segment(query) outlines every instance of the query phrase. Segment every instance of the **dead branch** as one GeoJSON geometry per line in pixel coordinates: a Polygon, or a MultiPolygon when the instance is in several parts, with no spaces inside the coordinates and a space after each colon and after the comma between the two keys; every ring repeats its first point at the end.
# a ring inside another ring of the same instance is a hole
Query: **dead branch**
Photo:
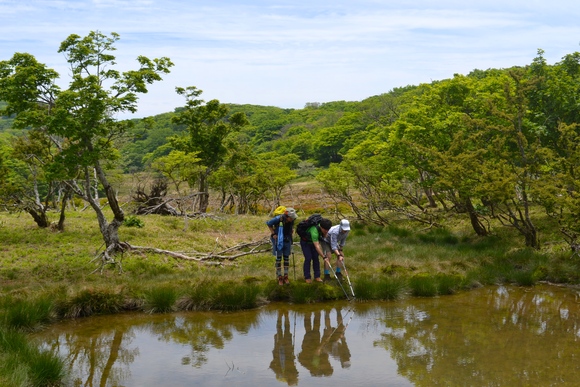
{"type": "Polygon", "coordinates": [[[222,261],[234,261],[241,257],[249,255],[265,253],[271,251],[270,246],[270,242],[267,237],[257,241],[241,243],[231,247],[218,251],[214,251],[206,253],[193,251],[188,253],[171,251],[152,247],[136,246],[127,244],[128,250],[140,252],[151,252],[166,255],[178,259],[197,262],[209,265],[222,265],[222,261]],[[269,246],[266,248],[260,248],[265,245],[269,246]]]}

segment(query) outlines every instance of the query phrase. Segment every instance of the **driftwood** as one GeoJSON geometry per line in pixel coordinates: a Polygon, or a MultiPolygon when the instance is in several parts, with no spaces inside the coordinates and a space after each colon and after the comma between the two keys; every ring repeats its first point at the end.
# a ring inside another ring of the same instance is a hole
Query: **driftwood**
{"type": "Polygon", "coordinates": [[[124,252],[130,252],[145,253],[149,252],[166,255],[181,260],[193,261],[207,265],[215,265],[220,266],[224,264],[224,261],[232,262],[241,257],[249,255],[265,253],[271,251],[271,244],[269,238],[264,238],[260,240],[243,243],[218,251],[206,252],[179,252],[151,247],[131,245],[123,241],[121,254],[117,255],[117,259],[113,256],[104,252],[97,255],[91,262],[99,260],[99,265],[91,274],[99,271],[102,273],[106,265],[113,265],[119,267],[119,272],[123,272],[122,267],[122,259],[124,252]]]}
{"type": "Polygon", "coordinates": [[[220,265],[222,261],[234,261],[238,258],[249,255],[264,253],[271,250],[269,240],[263,238],[263,240],[239,244],[217,252],[210,252],[206,253],[192,251],[194,252],[184,253],[150,247],[136,246],[130,246],[130,250],[141,252],[152,252],[167,255],[179,259],[200,262],[208,264],[220,265]],[[267,243],[269,248],[260,249],[260,247],[265,245],[267,243]],[[249,248],[249,251],[241,251],[242,249],[246,249],[249,248]]]}

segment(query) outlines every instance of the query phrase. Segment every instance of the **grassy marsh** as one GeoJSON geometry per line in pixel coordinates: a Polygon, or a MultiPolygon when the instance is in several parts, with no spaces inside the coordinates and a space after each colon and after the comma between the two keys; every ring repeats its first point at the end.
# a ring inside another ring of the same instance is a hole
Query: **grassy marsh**
{"type": "MultiPolygon", "coordinates": [[[[0,213],[0,235],[2,239],[0,263],[0,337],[11,337],[15,344],[29,332],[58,320],[132,311],[160,313],[182,310],[232,310],[256,307],[270,301],[306,303],[345,298],[344,291],[334,282],[306,284],[302,278],[302,254],[297,243],[290,259],[290,285],[278,286],[275,277],[274,259],[269,252],[248,255],[214,265],[179,259],[158,253],[128,252],[121,257],[123,274],[115,267],[106,267],[103,272],[91,274],[96,266],[92,261],[103,244],[92,212],[70,211],[67,215],[66,229],[62,232],[38,228],[26,214],[0,213]]],[[[426,297],[441,296],[488,284],[507,283],[526,286],[542,281],[576,284],[580,282],[580,263],[572,259],[565,246],[547,243],[545,249],[538,251],[522,247],[520,238],[509,230],[499,235],[482,238],[474,236],[467,226],[458,221],[449,229],[416,230],[403,226],[377,227],[353,223],[345,250],[346,261],[357,302],[369,300],[395,300],[411,296],[426,297]]],[[[120,238],[135,246],[147,246],[184,253],[220,251],[239,244],[267,240],[266,216],[239,216],[227,215],[188,220],[186,228],[183,218],[152,216],[131,218],[132,227],[124,226],[120,229],[120,238]]],[[[58,360],[34,347],[6,346],[0,346],[0,363],[21,365],[12,368],[0,367],[0,384],[5,385],[58,385],[64,369],[58,360]],[[20,362],[23,356],[31,361],[20,362]]],[[[350,288],[345,280],[344,289],[350,295],[350,288]]]]}

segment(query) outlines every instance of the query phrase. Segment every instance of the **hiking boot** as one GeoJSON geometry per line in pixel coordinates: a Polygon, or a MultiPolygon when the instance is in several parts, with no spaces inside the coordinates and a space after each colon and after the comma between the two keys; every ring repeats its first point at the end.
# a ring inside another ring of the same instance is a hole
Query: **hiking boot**
{"type": "Polygon", "coordinates": [[[288,285],[290,282],[288,276],[289,275],[284,275],[283,279],[284,283],[284,284],[288,285]]]}
{"type": "Polygon", "coordinates": [[[313,282],[312,281],[311,279],[306,279],[305,282],[309,284],[313,282]]]}
{"type": "Polygon", "coordinates": [[[330,274],[325,274],[324,277],[324,282],[328,282],[331,281],[331,277],[330,274]]]}
{"type": "Polygon", "coordinates": [[[340,272],[336,272],[336,277],[340,280],[342,281],[343,277],[342,273],[340,272]]]}
{"type": "Polygon", "coordinates": [[[314,279],[316,280],[314,281],[319,282],[323,282],[323,280],[319,277],[318,277],[314,279]]]}
{"type": "Polygon", "coordinates": [[[284,284],[284,279],[281,275],[279,276],[278,277],[278,283],[280,286],[284,284]]]}

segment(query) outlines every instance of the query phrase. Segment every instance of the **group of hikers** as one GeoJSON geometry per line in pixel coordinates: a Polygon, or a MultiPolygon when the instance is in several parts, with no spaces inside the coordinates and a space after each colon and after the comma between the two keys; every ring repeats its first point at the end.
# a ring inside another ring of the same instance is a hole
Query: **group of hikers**
{"type": "MultiPolygon", "coordinates": [[[[319,214],[315,214],[298,224],[296,231],[300,239],[300,244],[304,257],[303,272],[306,283],[312,283],[312,274],[315,282],[323,282],[319,257],[323,257],[324,265],[324,281],[331,280],[331,271],[338,281],[342,280],[342,270],[345,270],[343,248],[350,230],[350,222],[346,219],[342,219],[338,224],[333,226],[331,220],[324,218],[319,214]],[[331,264],[332,253],[336,256],[336,265],[334,269],[331,264]]],[[[275,216],[266,222],[271,233],[272,251],[275,258],[276,277],[279,285],[289,284],[289,260],[293,245],[294,223],[297,218],[297,214],[294,208],[288,207],[280,207],[274,212],[275,216]]]]}

